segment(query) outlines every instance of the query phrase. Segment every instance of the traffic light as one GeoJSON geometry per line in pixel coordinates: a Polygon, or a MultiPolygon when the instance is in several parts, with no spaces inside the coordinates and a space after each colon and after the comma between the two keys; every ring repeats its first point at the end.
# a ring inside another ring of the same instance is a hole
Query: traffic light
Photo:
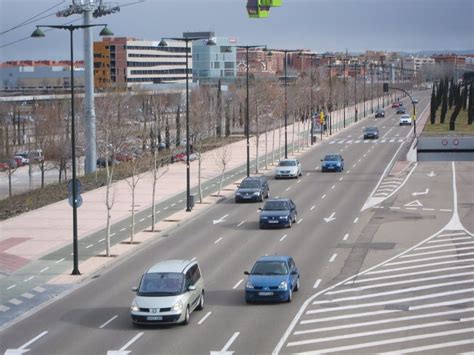
{"type": "Polygon", "coordinates": [[[325,123],[325,118],[324,113],[322,110],[320,113],[320,123],[323,124],[325,123]]]}

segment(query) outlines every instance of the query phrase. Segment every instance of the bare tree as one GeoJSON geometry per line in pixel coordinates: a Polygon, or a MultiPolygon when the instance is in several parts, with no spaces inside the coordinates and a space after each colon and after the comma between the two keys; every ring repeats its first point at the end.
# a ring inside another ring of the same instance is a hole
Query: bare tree
{"type": "Polygon", "coordinates": [[[128,165],[130,176],[125,180],[129,187],[131,192],[131,219],[130,240],[130,244],[134,244],[135,224],[135,198],[136,188],[138,184],[142,177],[141,173],[142,161],[139,159],[135,159],[126,163],[128,165]]]}
{"type": "Polygon", "coordinates": [[[227,145],[223,145],[222,147],[215,152],[216,163],[221,170],[221,174],[218,192],[216,196],[221,196],[220,194],[221,192],[225,174],[227,166],[231,158],[231,151],[229,146],[227,145]]]}

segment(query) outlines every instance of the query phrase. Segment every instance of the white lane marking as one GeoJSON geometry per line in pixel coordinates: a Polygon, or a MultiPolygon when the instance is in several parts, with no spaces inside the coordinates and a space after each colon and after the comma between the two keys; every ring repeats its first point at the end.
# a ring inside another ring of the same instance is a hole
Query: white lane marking
{"type": "Polygon", "coordinates": [[[320,284],[322,280],[321,279],[317,279],[313,286],[313,289],[319,288],[318,287],[320,284]]]}
{"type": "Polygon", "coordinates": [[[41,293],[45,291],[45,289],[39,286],[32,289],[35,291],[41,293]]]}
{"type": "Polygon", "coordinates": [[[84,248],[87,249],[93,247],[93,244],[91,244],[87,246],[84,248]]]}
{"type": "Polygon", "coordinates": [[[39,339],[44,336],[48,333],[48,331],[44,331],[38,335],[27,342],[20,347],[16,349],[7,349],[5,353],[5,355],[12,354],[22,354],[30,350],[25,348],[27,348],[27,347],[39,339]]]}
{"type": "Polygon", "coordinates": [[[143,218],[138,221],[141,222],[145,221],[145,218],[143,218]]]}
{"type": "Polygon", "coordinates": [[[466,235],[466,233],[464,232],[457,232],[455,233],[446,233],[440,234],[436,237],[440,238],[438,237],[458,236],[461,235],[466,235]]]}
{"type": "Polygon", "coordinates": [[[366,157],[367,155],[367,153],[365,153],[364,152],[363,157],[366,157]]]}
{"type": "Polygon", "coordinates": [[[287,188],[286,187],[285,191],[289,191],[291,188],[291,186],[287,188]]]}
{"type": "Polygon", "coordinates": [[[339,181],[342,181],[343,179],[343,177],[341,177],[340,176],[339,181]]]}
{"type": "Polygon", "coordinates": [[[365,312],[351,314],[347,314],[340,316],[335,316],[322,318],[318,316],[317,318],[313,319],[302,320],[299,324],[306,324],[317,323],[336,320],[346,319],[351,318],[355,318],[369,316],[380,315],[384,314],[398,312],[402,312],[399,310],[379,310],[381,311],[365,312]]]}
{"type": "Polygon", "coordinates": [[[309,176],[310,175],[309,171],[307,174],[306,172],[306,176],[309,176]]]}
{"type": "Polygon", "coordinates": [[[409,210],[417,210],[417,208],[413,207],[407,207],[404,209],[409,210]]]}
{"type": "Polygon", "coordinates": [[[436,209],[432,208],[422,208],[423,211],[433,211],[436,209]]]}
{"type": "Polygon", "coordinates": [[[439,248],[444,247],[450,247],[454,245],[457,246],[461,245],[474,244],[474,241],[468,241],[470,242],[466,242],[450,243],[433,245],[424,247],[420,247],[415,250],[422,250],[439,248]]]}
{"type": "MultiPolygon", "coordinates": [[[[338,302],[364,299],[384,296],[398,294],[407,292],[423,290],[440,287],[466,284],[470,283],[474,283],[474,280],[463,280],[459,281],[436,284],[414,287],[382,292],[356,296],[352,297],[344,297],[336,299],[315,301],[311,304],[315,305],[324,304],[329,304],[334,302],[338,302]]],[[[410,298],[413,300],[419,300],[427,298],[432,298],[436,295],[440,296],[443,295],[447,295],[456,294],[457,290],[448,292],[419,296],[410,298]]],[[[343,310],[345,306],[339,308],[343,310]]],[[[470,290],[468,289],[464,289],[463,291],[470,290]]],[[[335,307],[335,309],[339,307],[335,307]]]]}
{"type": "Polygon", "coordinates": [[[335,188],[335,185],[334,185],[330,188],[333,189],[335,188]]]}
{"type": "MultiPolygon", "coordinates": [[[[441,259],[446,258],[452,258],[455,256],[451,255],[444,255],[442,256],[430,257],[417,259],[415,260],[410,260],[395,262],[388,263],[385,265],[389,266],[394,265],[398,265],[416,262],[426,261],[433,260],[441,259]]],[[[470,255],[474,255],[474,252],[469,252],[471,253],[463,253],[459,255],[465,256],[470,255]]]]}
{"type": "Polygon", "coordinates": [[[361,162],[362,159],[359,159],[358,162],[361,162]]]}
{"type": "Polygon", "coordinates": [[[335,254],[333,254],[329,261],[330,263],[334,262],[335,258],[336,260],[337,254],[336,252],[335,254]]]}
{"type": "Polygon", "coordinates": [[[58,260],[54,263],[56,264],[61,262],[65,260],[65,258],[62,258],[58,260]]]}
{"type": "Polygon", "coordinates": [[[210,310],[205,316],[201,318],[201,320],[196,324],[201,325],[212,313],[210,310]]]}
{"type": "Polygon", "coordinates": [[[16,284],[14,284],[10,286],[6,289],[8,290],[12,289],[16,287],[16,284]]]}
{"type": "MultiPolygon", "coordinates": [[[[449,347],[459,346],[464,345],[470,344],[474,344],[474,340],[467,339],[469,340],[449,341],[451,342],[438,343],[430,345],[421,346],[397,350],[397,353],[401,353],[406,354],[408,353],[419,352],[438,349],[445,349],[449,347]]],[[[458,355],[467,355],[471,354],[472,355],[472,351],[468,353],[460,354],[458,355]]],[[[381,353],[381,355],[384,355],[393,354],[395,353],[381,353]]]]}
{"type": "Polygon", "coordinates": [[[429,267],[433,266],[449,264],[456,263],[470,262],[474,262],[474,259],[461,259],[457,260],[452,260],[440,262],[430,263],[412,266],[402,267],[390,269],[386,269],[375,271],[369,272],[366,274],[374,274],[387,273],[395,271],[399,271],[411,269],[415,269],[429,267]]]}
{"type": "MultiPolygon", "coordinates": [[[[461,273],[445,275],[429,277],[414,279],[397,281],[393,282],[387,282],[360,287],[355,287],[348,289],[332,291],[326,294],[336,294],[353,292],[357,292],[368,289],[380,287],[400,285],[403,284],[414,283],[428,281],[436,280],[440,280],[448,278],[452,278],[472,275],[472,272],[464,272],[466,273],[461,273]]],[[[436,287],[439,285],[443,286],[443,284],[437,284],[432,287],[436,287]]]]}
{"type": "Polygon", "coordinates": [[[297,223],[298,224],[300,224],[303,220],[303,218],[302,218],[298,220],[297,223]]]}
{"type": "Polygon", "coordinates": [[[219,243],[223,238],[224,237],[221,237],[217,239],[214,243],[215,244],[219,243]]]}
{"type": "Polygon", "coordinates": [[[364,322],[347,324],[336,326],[325,327],[313,329],[309,329],[300,331],[295,331],[294,334],[295,335],[314,333],[320,332],[337,330],[351,328],[355,328],[372,325],[383,324],[395,322],[411,320],[448,315],[467,312],[474,310],[474,308],[469,308],[464,310],[452,310],[433,313],[423,314],[411,316],[406,316],[394,318],[375,320],[377,321],[368,321],[364,322]]]}
{"type": "Polygon", "coordinates": [[[388,207],[393,210],[398,210],[402,208],[398,207],[390,206],[392,207],[388,207]]]}
{"type": "Polygon", "coordinates": [[[452,209],[440,209],[441,212],[452,212],[452,209]]]}
{"type": "Polygon", "coordinates": [[[243,279],[240,279],[233,287],[232,289],[236,289],[243,281],[243,279]]]}
{"type": "Polygon", "coordinates": [[[428,242],[428,244],[434,243],[447,242],[452,242],[462,240],[472,240],[472,237],[468,236],[464,237],[450,238],[443,239],[439,239],[428,242]]]}
{"type": "Polygon", "coordinates": [[[167,206],[163,209],[166,210],[170,209],[169,208],[169,206],[167,206]]]}
{"type": "Polygon", "coordinates": [[[117,318],[118,318],[118,315],[114,315],[114,316],[101,325],[100,324],[99,329],[102,329],[110,323],[117,318]]]}
{"type": "Polygon", "coordinates": [[[9,308],[11,307],[3,306],[5,305],[0,305],[0,312],[5,312],[11,309],[9,308]]]}
{"type": "MultiPolygon", "coordinates": [[[[104,241],[105,239],[106,238],[101,238],[103,239],[98,240],[98,243],[100,243],[104,241]]],[[[115,234],[114,233],[114,235],[115,235],[115,234]]],[[[112,236],[112,235],[111,234],[111,236],[112,236]]]]}
{"type": "Polygon", "coordinates": [[[280,241],[283,241],[287,236],[287,234],[283,235],[280,239],[280,241]]]}
{"type": "Polygon", "coordinates": [[[469,250],[474,249],[474,247],[459,247],[461,248],[448,249],[432,251],[417,253],[415,253],[407,255],[402,256],[401,258],[407,258],[421,256],[426,255],[443,253],[448,252],[456,252],[464,250],[469,250]]]}
{"type": "Polygon", "coordinates": [[[11,299],[8,302],[14,305],[19,305],[23,303],[22,301],[15,298],[11,299]]]}
{"type": "Polygon", "coordinates": [[[350,234],[345,234],[343,238],[343,241],[346,241],[348,239],[349,235],[350,234]]]}
{"type": "Polygon", "coordinates": [[[173,207],[177,204],[175,203],[173,203],[172,202],[171,207],[173,207]]]}
{"type": "Polygon", "coordinates": [[[326,194],[325,194],[321,196],[321,199],[324,199],[326,196],[326,194]]]}
{"type": "Polygon", "coordinates": [[[183,199],[181,199],[177,202],[180,203],[184,202],[183,201],[183,199]]]}
{"type": "Polygon", "coordinates": [[[358,222],[359,218],[357,217],[356,217],[353,222],[354,224],[358,222]]]}
{"type": "Polygon", "coordinates": [[[465,265],[463,266],[449,267],[445,268],[425,270],[426,271],[419,271],[408,273],[398,274],[371,278],[359,279],[352,281],[351,284],[356,283],[361,283],[382,280],[411,276],[417,276],[423,274],[428,274],[441,272],[446,271],[452,271],[464,269],[469,268],[474,268],[474,266],[472,265],[465,265]]]}
{"type": "MultiPolygon", "coordinates": [[[[337,347],[335,348],[322,349],[318,349],[318,354],[333,352],[339,352],[351,350],[390,344],[407,342],[408,341],[425,339],[432,338],[436,338],[444,336],[467,333],[474,331],[474,328],[466,328],[462,329],[442,332],[431,333],[419,335],[409,336],[398,338],[392,338],[387,340],[383,340],[364,343],[359,343],[354,345],[337,347]]],[[[300,345],[299,343],[294,345],[300,345]]]]}
{"type": "MultiPolygon", "coordinates": [[[[121,348],[118,350],[122,352],[124,351],[144,334],[144,332],[140,332],[135,336],[127,343],[121,348]]],[[[116,353],[114,352],[110,352],[111,354],[116,353]]],[[[109,352],[108,353],[109,355],[109,352]]]]}
{"type": "Polygon", "coordinates": [[[242,221],[236,226],[239,227],[245,223],[245,221],[242,221]]]}
{"type": "Polygon", "coordinates": [[[41,271],[40,269],[40,273],[42,273],[48,270],[49,268],[50,267],[47,267],[43,268],[41,271]]]}
{"type": "Polygon", "coordinates": [[[315,205],[313,205],[310,209],[310,211],[313,211],[315,207],[315,205]]]}
{"type": "Polygon", "coordinates": [[[116,233],[111,233],[110,236],[112,237],[116,235],[116,233]]]}
{"type": "Polygon", "coordinates": [[[358,164],[353,164],[352,168],[355,168],[357,165],[358,164]]]}
{"type": "Polygon", "coordinates": [[[352,171],[350,170],[349,170],[345,173],[348,174],[352,171]]]}
{"type": "Polygon", "coordinates": [[[28,277],[28,278],[23,281],[26,282],[30,281],[35,278],[35,276],[32,276],[28,277]]]}
{"type": "Polygon", "coordinates": [[[151,218],[153,216],[151,214],[147,216],[147,218],[151,218]]]}
{"type": "Polygon", "coordinates": [[[120,229],[120,231],[125,231],[126,230],[125,226],[124,228],[120,229]]]}
{"type": "Polygon", "coordinates": [[[233,335],[224,346],[221,350],[221,354],[222,353],[228,352],[227,351],[238,336],[239,336],[240,332],[235,332],[233,335]]]}
{"type": "Polygon", "coordinates": [[[302,180],[298,180],[297,183],[298,184],[302,182],[302,180]]]}

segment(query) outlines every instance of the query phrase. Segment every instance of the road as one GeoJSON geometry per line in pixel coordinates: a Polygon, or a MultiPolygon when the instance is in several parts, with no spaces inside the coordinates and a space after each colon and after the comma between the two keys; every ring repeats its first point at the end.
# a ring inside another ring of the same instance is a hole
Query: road
{"type": "MultiPolygon", "coordinates": [[[[31,354],[131,354],[206,354],[212,352],[246,354],[288,353],[334,349],[338,351],[396,351],[408,346],[407,341],[387,345],[382,342],[392,339],[397,331],[371,323],[366,330],[347,327],[350,318],[339,324],[337,316],[355,315],[354,308],[386,296],[390,306],[385,310],[411,312],[401,318],[398,333],[419,335],[411,349],[433,346],[433,336],[446,337],[448,352],[464,352],[472,349],[473,329],[469,306],[459,291],[450,310],[466,310],[466,315],[444,310],[443,320],[427,320],[432,309],[413,314],[400,299],[419,297],[418,292],[430,293],[429,302],[443,302],[445,289],[459,289],[474,281],[464,274],[451,281],[451,270],[440,270],[436,280],[432,275],[415,277],[426,279],[404,283],[407,272],[397,282],[373,280],[405,266],[418,266],[426,271],[431,258],[443,253],[422,255],[438,249],[456,254],[459,261],[470,255],[461,247],[454,252],[446,239],[454,237],[464,242],[472,242],[472,216],[472,179],[468,177],[473,165],[461,165],[457,171],[449,164],[415,166],[397,181],[383,176],[392,159],[409,141],[410,127],[398,127],[398,117],[390,108],[385,118],[358,123],[302,156],[303,177],[297,180],[270,180],[270,192],[273,197],[291,197],[298,206],[298,223],[285,230],[258,230],[258,204],[235,204],[232,199],[225,200],[184,225],[115,264],[80,287],[5,330],[1,334],[0,353],[19,353],[28,348],[31,354]],[[133,296],[132,289],[145,269],[160,260],[173,258],[196,258],[201,265],[206,287],[206,303],[204,311],[193,313],[189,326],[163,327],[134,327],[130,322],[129,307],[133,296]],[[246,305],[243,298],[244,270],[249,270],[257,256],[274,253],[293,255],[301,274],[301,290],[295,294],[292,303],[268,305],[246,305]],[[325,153],[341,152],[345,159],[345,171],[341,173],[320,173],[320,160],[325,153]],[[382,136],[377,142],[362,140],[362,125],[378,125],[382,136]],[[452,177],[455,170],[458,174],[459,204],[454,205],[452,177]],[[321,325],[319,317],[311,314],[334,310],[321,325]],[[430,328],[408,328],[421,322],[437,323],[430,328]],[[384,198],[380,203],[370,206],[371,197],[384,198]],[[367,350],[360,344],[381,341],[367,350]],[[451,223],[456,209],[460,221],[451,223]],[[324,332],[324,342],[319,341],[318,331],[324,332]],[[341,307],[352,307],[349,314],[341,307]],[[422,337],[426,332],[436,335],[422,337]],[[212,224],[221,218],[223,223],[212,224]]],[[[429,101],[429,96],[422,96],[417,110],[421,113],[429,101]]],[[[472,262],[464,264],[453,273],[465,274],[472,266],[472,262]]],[[[360,313],[355,324],[373,322],[360,313]]],[[[385,313],[375,320],[387,325],[390,321],[385,313]]],[[[444,255],[440,262],[450,260],[451,256],[444,255]]]]}

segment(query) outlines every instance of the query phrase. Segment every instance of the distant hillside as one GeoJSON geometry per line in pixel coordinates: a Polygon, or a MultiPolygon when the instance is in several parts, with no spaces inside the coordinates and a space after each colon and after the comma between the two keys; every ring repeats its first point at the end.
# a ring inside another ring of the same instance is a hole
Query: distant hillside
{"type": "Polygon", "coordinates": [[[399,52],[399,54],[404,55],[408,55],[427,56],[431,56],[435,54],[454,54],[452,53],[459,55],[474,54],[474,49],[469,49],[471,50],[429,50],[414,52],[399,52]]]}

